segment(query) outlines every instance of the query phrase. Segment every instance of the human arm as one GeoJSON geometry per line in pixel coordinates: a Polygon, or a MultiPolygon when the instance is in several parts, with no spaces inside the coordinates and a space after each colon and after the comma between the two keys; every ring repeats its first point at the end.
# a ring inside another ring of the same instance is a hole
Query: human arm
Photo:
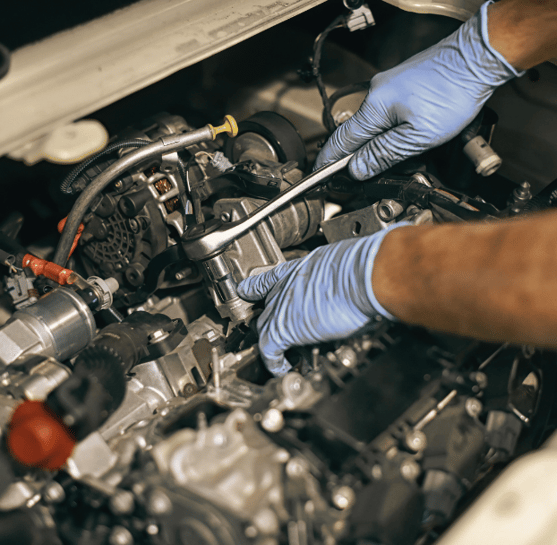
{"type": "Polygon", "coordinates": [[[493,48],[502,54],[507,61],[514,67],[519,70],[527,69],[543,62],[557,57],[557,0],[503,0],[489,6],[488,30],[490,42],[493,48]]]}
{"type": "Polygon", "coordinates": [[[557,348],[557,261],[557,212],[547,212],[526,218],[486,223],[451,224],[415,227],[395,230],[386,237],[376,257],[372,280],[373,289],[379,303],[402,321],[446,332],[489,341],[501,341],[557,348]]]}
{"type": "Polygon", "coordinates": [[[288,348],[348,337],[357,332],[371,320],[383,317],[454,334],[492,341],[533,344],[557,349],[557,258],[557,212],[548,212],[527,218],[495,222],[446,224],[437,226],[398,226],[367,237],[346,240],[319,248],[304,258],[283,264],[271,271],[244,280],[238,287],[238,294],[249,300],[265,299],[266,307],[258,322],[262,357],[269,369],[279,376],[290,368],[283,355],[288,348]]]}
{"type": "Polygon", "coordinates": [[[352,153],[356,153],[349,166],[352,177],[361,180],[369,178],[405,159],[440,145],[455,136],[471,122],[496,88],[519,74],[519,70],[557,56],[557,0],[502,0],[496,4],[484,4],[479,12],[447,38],[392,69],[377,75],[371,80],[370,91],[357,113],[335,131],[317,157],[315,169],[352,153]]]}

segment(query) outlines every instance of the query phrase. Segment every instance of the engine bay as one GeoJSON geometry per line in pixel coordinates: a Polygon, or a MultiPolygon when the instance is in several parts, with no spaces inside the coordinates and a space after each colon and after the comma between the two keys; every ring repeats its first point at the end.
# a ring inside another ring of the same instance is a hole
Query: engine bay
{"type": "MultiPolygon", "coordinates": [[[[322,43],[330,30],[315,41],[311,65],[297,74],[319,102],[319,132],[310,113],[296,116],[294,106],[200,120],[208,108],[199,108],[193,121],[172,112],[142,117],[112,136],[105,148],[71,167],[44,166],[48,186],[44,203],[13,182],[0,224],[0,260],[3,266],[2,323],[0,330],[0,542],[58,545],[180,545],[297,544],[422,545],[437,543],[447,529],[514,458],[538,448],[555,431],[555,353],[529,346],[495,345],[377,319],[357,337],[290,350],[286,355],[293,369],[283,376],[273,376],[259,357],[256,323],[264,304],[244,301],[235,291],[241,280],[305,255],[323,244],[372,234],[400,222],[416,225],[516,218],[555,206],[556,185],[544,181],[551,172],[517,183],[516,177],[495,174],[507,161],[498,154],[496,102],[488,105],[454,140],[364,182],[354,182],[345,169],[348,159],[312,172],[319,143],[356,108],[366,88],[347,80],[331,94],[319,71],[322,43]],[[42,232],[35,217],[51,218],[54,209],[58,233],[42,232]]],[[[277,98],[272,83],[256,90],[247,87],[235,98],[238,114],[277,98]]],[[[374,19],[360,13],[353,24],[371,26],[374,19]]]]}

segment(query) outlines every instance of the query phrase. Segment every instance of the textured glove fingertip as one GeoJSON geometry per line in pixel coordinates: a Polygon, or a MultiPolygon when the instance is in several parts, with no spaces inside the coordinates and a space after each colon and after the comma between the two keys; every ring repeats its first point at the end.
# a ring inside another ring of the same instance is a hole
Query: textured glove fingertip
{"type": "Polygon", "coordinates": [[[362,153],[357,153],[349,163],[348,168],[350,174],[355,180],[364,181],[372,177],[377,173],[381,172],[381,171],[374,161],[370,161],[370,154],[366,153],[364,158],[362,153]]]}
{"type": "Polygon", "coordinates": [[[259,281],[258,277],[248,277],[238,284],[237,288],[237,292],[240,297],[245,300],[250,301],[255,301],[259,300],[264,297],[266,292],[261,295],[258,286],[259,281]]]}
{"type": "Polygon", "coordinates": [[[278,377],[284,376],[286,374],[293,368],[288,362],[284,356],[284,355],[278,358],[274,357],[272,358],[266,357],[262,352],[261,356],[266,367],[273,376],[278,377]]]}

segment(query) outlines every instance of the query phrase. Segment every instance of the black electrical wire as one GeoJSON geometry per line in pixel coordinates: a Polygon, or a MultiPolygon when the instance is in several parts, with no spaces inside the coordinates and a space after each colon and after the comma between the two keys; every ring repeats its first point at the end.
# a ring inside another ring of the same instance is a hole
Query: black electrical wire
{"type": "Polygon", "coordinates": [[[185,177],[184,177],[188,191],[191,195],[194,212],[196,223],[200,224],[204,222],[205,218],[202,209],[201,199],[193,193],[189,175],[189,173],[195,159],[195,155],[192,155],[189,159],[186,165],[185,170],[185,177]]]}
{"type": "Polygon", "coordinates": [[[330,25],[325,28],[323,32],[318,35],[314,43],[312,67],[312,73],[316,80],[317,86],[324,106],[323,117],[324,124],[327,130],[331,133],[336,129],[336,124],[332,116],[330,99],[327,93],[320,70],[320,65],[322,54],[323,45],[325,40],[330,32],[335,29],[344,27],[345,18],[343,14],[334,19],[330,25]]]}
{"type": "Polygon", "coordinates": [[[119,150],[127,148],[136,148],[151,144],[152,142],[146,140],[135,139],[131,140],[123,140],[109,145],[103,150],[87,159],[76,167],[65,177],[60,186],[61,192],[69,195],[73,194],[72,185],[81,174],[102,157],[119,150]]]}
{"type": "Polygon", "coordinates": [[[375,200],[388,199],[415,202],[425,207],[434,204],[443,208],[465,220],[476,220],[488,217],[497,217],[499,211],[491,205],[467,197],[452,190],[448,191],[433,187],[429,187],[417,181],[403,177],[399,178],[381,178],[377,180],[356,184],[350,179],[339,176],[331,181],[330,186],[333,191],[351,194],[363,194],[375,200]],[[469,205],[477,210],[474,210],[464,205],[469,205]]]}

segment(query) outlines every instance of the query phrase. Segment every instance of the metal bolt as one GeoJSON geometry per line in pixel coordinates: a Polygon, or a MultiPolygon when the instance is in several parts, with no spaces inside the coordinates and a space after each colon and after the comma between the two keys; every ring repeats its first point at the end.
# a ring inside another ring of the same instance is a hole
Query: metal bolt
{"type": "Polygon", "coordinates": [[[410,430],[406,435],[404,440],[406,445],[408,449],[414,452],[418,452],[424,449],[427,445],[427,439],[424,433],[420,430],[410,430]]]}
{"type": "Polygon", "coordinates": [[[286,465],[286,473],[289,477],[294,478],[299,478],[303,476],[306,472],[306,466],[304,462],[299,458],[293,457],[295,458],[290,459],[286,465]]]}
{"type": "Polygon", "coordinates": [[[112,530],[109,537],[109,545],[132,545],[134,541],[132,535],[129,530],[122,526],[115,526],[112,530]]]}
{"type": "Polygon", "coordinates": [[[357,355],[355,351],[351,348],[347,346],[344,346],[335,351],[335,354],[342,365],[348,368],[352,368],[356,367],[357,363],[357,355]]]}
{"type": "Polygon", "coordinates": [[[179,281],[184,279],[185,275],[180,271],[175,274],[175,279],[179,281]]]}
{"type": "Polygon", "coordinates": [[[191,383],[189,383],[185,385],[183,391],[184,396],[190,396],[194,394],[197,390],[197,388],[191,383]]]}
{"type": "Polygon", "coordinates": [[[283,428],[284,424],[284,419],[283,415],[281,411],[275,408],[269,408],[263,415],[261,423],[262,427],[268,432],[275,433],[279,431],[283,428]]]}
{"type": "Polygon", "coordinates": [[[380,201],[377,207],[377,213],[380,219],[384,221],[390,221],[394,219],[400,215],[404,211],[404,207],[396,201],[391,199],[385,199],[380,201]]]}
{"type": "Polygon", "coordinates": [[[354,490],[348,486],[344,485],[337,488],[333,491],[332,497],[332,501],[335,506],[339,509],[344,510],[353,506],[356,498],[354,490]]]}
{"type": "Polygon", "coordinates": [[[147,504],[147,511],[152,515],[162,515],[170,513],[172,510],[172,503],[170,499],[165,492],[159,489],[155,489],[150,493],[147,504]]]}
{"type": "Polygon", "coordinates": [[[58,503],[62,502],[65,498],[66,494],[64,489],[60,483],[54,481],[49,484],[43,491],[42,496],[47,503],[58,503]]]}
{"type": "Polygon", "coordinates": [[[530,200],[532,196],[531,192],[531,188],[530,184],[526,181],[524,181],[513,191],[513,195],[515,202],[522,202],[530,200]]]}
{"type": "Polygon", "coordinates": [[[114,184],[114,188],[119,191],[120,190],[124,187],[123,181],[121,180],[117,180],[114,184]]]}
{"type": "Polygon", "coordinates": [[[481,389],[485,389],[487,387],[488,383],[487,375],[481,371],[477,371],[470,374],[470,379],[477,383],[477,384],[481,389]]]}
{"type": "Polygon", "coordinates": [[[471,397],[466,400],[465,405],[465,410],[471,417],[476,418],[479,416],[483,408],[482,403],[476,398],[471,397]]]}
{"type": "Polygon", "coordinates": [[[153,536],[158,534],[159,532],[159,528],[156,524],[152,523],[146,527],[146,533],[149,535],[153,536]]]}
{"type": "Polygon", "coordinates": [[[420,475],[421,471],[420,467],[416,461],[412,459],[407,459],[402,462],[400,467],[400,471],[402,476],[407,480],[412,481],[416,479],[420,475]]]}
{"type": "Polygon", "coordinates": [[[225,222],[229,222],[231,218],[231,216],[230,212],[225,211],[223,211],[220,217],[221,221],[225,222]]]}
{"type": "Polygon", "coordinates": [[[376,464],[371,468],[371,475],[374,480],[381,480],[383,476],[383,471],[380,465],[376,464]]]}
{"type": "Polygon", "coordinates": [[[135,505],[134,497],[133,493],[127,490],[120,490],[115,495],[110,498],[109,506],[112,512],[116,515],[127,515],[132,513],[134,509],[135,505]]]}

